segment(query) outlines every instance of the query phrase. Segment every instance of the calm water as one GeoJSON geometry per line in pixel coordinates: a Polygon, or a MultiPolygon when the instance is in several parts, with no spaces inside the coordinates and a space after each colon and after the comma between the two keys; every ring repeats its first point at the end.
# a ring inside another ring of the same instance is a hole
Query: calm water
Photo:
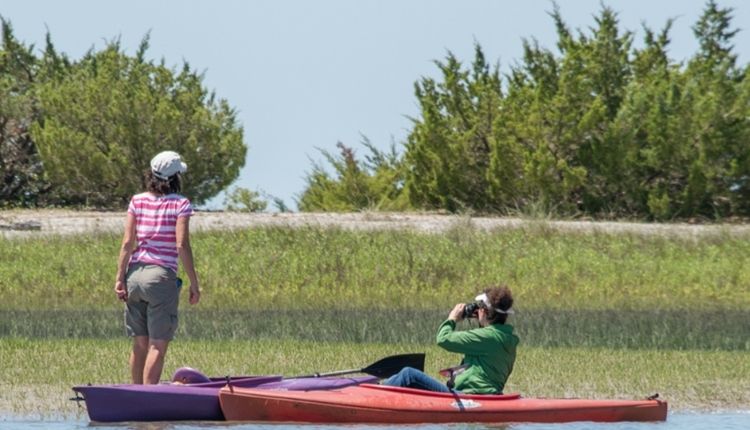
{"type": "Polygon", "coordinates": [[[281,430],[289,430],[301,428],[305,430],[342,429],[351,429],[362,430],[366,429],[379,430],[394,428],[407,428],[415,430],[455,430],[462,429],[473,430],[490,429],[513,430],[697,430],[709,429],[730,430],[750,430],[750,411],[746,412],[701,414],[682,413],[670,414],[667,421],[662,423],[598,423],[536,424],[480,425],[461,424],[457,425],[366,426],[362,425],[299,425],[283,424],[273,425],[210,423],[130,423],[111,425],[92,424],[86,421],[7,421],[0,417],[0,429],[7,430],[17,429],[22,430],[40,429],[61,430],[69,430],[89,428],[93,430],[129,430],[208,430],[215,429],[248,430],[252,429],[281,430]]]}

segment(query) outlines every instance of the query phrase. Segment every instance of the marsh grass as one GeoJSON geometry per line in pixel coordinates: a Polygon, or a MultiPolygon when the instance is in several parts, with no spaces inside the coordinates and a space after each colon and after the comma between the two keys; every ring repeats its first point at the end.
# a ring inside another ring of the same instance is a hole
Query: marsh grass
{"type": "MultiPolygon", "coordinates": [[[[517,312],[510,320],[523,340],[509,389],[529,396],[642,397],[659,391],[677,409],[746,409],[750,401],[750,265],[750,240],[723,234],[702,239],[599,233],[563,233],[538,222],[521,229],[481,232],[468,219],[443,234],[422,234],[409,231],[353,231],[319,228],[263,228],[195,234],[193,244],[204,295],[198,308],[182,302],[178,337],[170,348],[165,376],[184,364],[213,375],[240,374],[296,374],[361,367],[386,355],[423,350],[428,353],[427,370],[434,375],[439,368],[454,364],[459,358],[433,346],[435,329],[455,302],[468,301],[484,286],[504,281],[513,288],[517,312]]],[[[115,300],[112,290],[119,236],[106,234],[78,237],[53,237],[15,241],[0,239],[0,407],[0,413],[28,416],[80,415],[74,403],[68,402],[74,384],[126,382],[129,344],[123,333],[122,304],[115,300]]]]}
{"type": "MultiPolygon", "coordinates": [[[[747,407],[750,402],[750,365],[746,353],[725,351],[666,351],[588,348],[547,348],[525,347],[520,350],[514,371],[505,392],[520,392],[529,397],[642,398],[657,392],[670,402],[671,410],[734,410],[747,407]]],[[[51,416],[84,417],[86,412],[67,399],[73,396],[71,386],[89,383],[113,383],[127,381],[127,358],[129,343],[125,340],[49,340],[5,339],[0,346],[0,358],[4,364],[0,370],[0,411],[13,415],[47,417],[51,416]]],[[[455,364],[459,357],[431,345],[409,345],[330,343],[295,341],[231,341],[191,340],[172,343],[163,379],[168,379],[177,367],[189,365],[213,376],[263,374],[298,375],[364,367],[385,356],[409,352],[427,352],[426,371],[436,377],[439,369],[455,364]]]]}
{"type": "Polygon", "coordinates": [[[638,350],[603,348],[527,348],[520,351],[511,381],[511,389],[520,391],[530,397],[633,398],[644,398],[649,395],[659,393],[661,398],[670,401],[670,410],[746,410],[750,400],[750,363],[745,352],[646,350],[638,350]]]}
{"type": "MultiPolygon", "coordinates": [[[[319,309],[323,308],[428,309],[446,308],[473,295],[484,286],[504,281],[513,287],[519,309],[608,309],[741,310],[750,308],[750,240],[722,235],[698,240],[651,236],[566,233],[540,227],[485,232],[460,224],[443,234],[424,234],[408,231],[350,231],[326,228],[263,228],[195,234],[193,244],[205,294],[201,307],[211,309],[319,309]]],[[[112,289],[119,238],[113,234],[81,237],[52,237],[20,241],[0,240],[0,279],[2,283],[2,309],[117,309],[112,289]]]]}
{"type": "MultiPolygon", "coordinates": [[[[729,310],[719,312],[654,310],[635,311],[625,310],[527,310],[517,312],[509,321],[523,340],[524,345],[540,347],[593,347],[649,349],[750,351],[750,312],[729,310]]],[[[283,339],[307,341],[358,343],[426,344],[433,342],[436,328],[447,315],[447,310],[363,309],[279,310],[204,310],[189,307],[181,312],[177,340],[217,339],[236,340],[283,339]]],[[[125,336],[122,310],[0,311],[0,337],[24,337],[40,339],[83,339],[88,338],[111,339],[125,336]]],[[[476,327],[476,321],[461,324],[467,328],[476,327]]]]}

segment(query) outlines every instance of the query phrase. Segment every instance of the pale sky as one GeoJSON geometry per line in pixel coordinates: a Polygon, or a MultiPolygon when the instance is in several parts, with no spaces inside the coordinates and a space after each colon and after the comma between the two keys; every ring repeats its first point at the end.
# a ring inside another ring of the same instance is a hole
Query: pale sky
{"type": "MultiPolygon", "coordinates": [[[[42,49],[47,28],[57,49],[78,60],[89,48],[102,49],[107,41],[119,36],[123,48],[132,55],[146,32],[151,32],[149,57],[177,68],[183,59],[205,74],[204,85],[235,107],[249,148],[246,163],[235,185],[265,192],[284,200],[289,207],[296,208],[294,200],[302,191],[313,160],[322,161],[318,147],[335,153],[338,140],[353,148],[362,156],[367,150],[359,144],[364,134],[378,147],[385,149],[395,140],[399,149],[411,126],[407,117],[418,116],[418,106],[413,93],[413,83],[423,76],[439,76],[432,60],[442,60],[450,50],[464,63],[471,63],[475,41],[480,43],[489,61],[500,63],[502,72],[521,57],[522,38],[536,38],[542,46],[555,50],[556,35],[553,22],[547,13],[553,9],[549,0],[310,0],[112,1],[0,0],[0,15],[11,22],[17,37],[42,49]]],[[[691,29],[707,3],[702,0],[560,0],[558,4],[569,27],[587,30],[604,3],[619,13],[621,28],[635,31],[637,45],[643,39],[642,23],[660,31],[669,17],[677,19],[672,28],[670,57],[682,61],[695,52],[697,45],[691,29]]],[[[739,0],[718,0],[719,6],[734,8],[734,26],[743,29],[734,40],[741,65],[750,61],[750,31],[744,29],[750,22],[750,2],[739,0]]],[[[219,208],[224,200],[219,195],[207,207],[219,208]]]]}

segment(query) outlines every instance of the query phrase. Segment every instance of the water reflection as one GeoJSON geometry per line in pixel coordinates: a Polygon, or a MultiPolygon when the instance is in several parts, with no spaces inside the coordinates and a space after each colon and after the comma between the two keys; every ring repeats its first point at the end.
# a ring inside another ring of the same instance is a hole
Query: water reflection
{"type": "Polygon", "coordinates": [[[431,430],[481,430],[485,429],[500,430],[702,430],[706,429],[737,430],[750,428],[750,411],[746,412],[695,414],[687,413],[671,414],[666,422],[656,423],[595,423],[585,422],[558,424],[531,424],[527,423],[488,425],[480,424],[422,425],[308,425],[288,423],[282,424],[233,423],[221,422],[142,423],[102,424],[90,423],[83,421],[4,421],[0,418],[0,430],[26,430],[39,429],[62,430],[90,429],[135,430],[200,430],[224,428],[234,430],[294,430],[298,429],[309,430],[373,430],[396,429],[431,430]]]}

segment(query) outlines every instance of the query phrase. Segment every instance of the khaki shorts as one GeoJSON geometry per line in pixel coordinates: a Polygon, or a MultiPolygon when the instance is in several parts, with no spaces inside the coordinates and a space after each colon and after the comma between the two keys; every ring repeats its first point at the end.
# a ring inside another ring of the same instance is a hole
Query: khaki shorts
{"type": "Polygon", "coordinates": [[[178,325],[178,309],[180,289],[177,285],[176,273],[170,269],[157,265],[137,263],[129,268],[126,279],[128,294],[125,313],[125,321],[128,336],[147,336],[151,339],[158,340],[172,340],[178,325]]]}

